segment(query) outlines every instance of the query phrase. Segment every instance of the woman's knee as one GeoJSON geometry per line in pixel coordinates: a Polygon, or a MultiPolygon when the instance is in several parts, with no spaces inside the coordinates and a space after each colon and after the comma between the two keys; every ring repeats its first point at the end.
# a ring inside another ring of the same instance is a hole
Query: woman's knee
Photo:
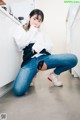
{"type": "Polygon", "coordinates": [[[24,89],[20,87],[15,85],[13,88],[13,91],[16,96],[21,96],[25,94],[25,92],[27,92],[29,88],[27,85],[26,89],[24,89]]]}
{"type": "Polygon", "coordinates": [[[72,55],[75,57],[73,57],[74,65],[77,65],[78,61],[78,59],[76,55],[72,55]]]}
{"type": "Polygon", "coordinates": [[[42,71],[47,70],[47,65],[44,61],[44,63],[41,69],[42,71]]]}
{"type": "Polygon", "coordinates": [[[71,57],[71,63],[73,67],[77,65],[78,61],[78,59],[76,55],[72,54],[71,57]]]}
{"type": "Polygon", "coordinates": [[[44,60],[43,60],[39,62],[37,68],[38,70],[42,70],[43,71],[47,69],[47,65],[44,60]]]}

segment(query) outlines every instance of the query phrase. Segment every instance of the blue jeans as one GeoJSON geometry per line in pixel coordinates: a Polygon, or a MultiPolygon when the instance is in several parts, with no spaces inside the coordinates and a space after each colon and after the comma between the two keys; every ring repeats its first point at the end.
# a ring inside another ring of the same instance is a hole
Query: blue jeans
{"type": "Polygon", "coordinates": [[[36,74],[37,72],[37,66],[39,62],[43,60],[46,64],[47,65],[47,69],[50,69],[55,68],[54,73],[58,75],[65,71],[66,71],[72,68],[77,64],[78,60],[76,56],[72,54],[56,54],[52,55],[42,55],[37,58],[35,57],[31,59],[28,63],[21,68],[17,76],[15,81],[14,82],[13,88],[14,92],[17,96],[21,96],[21,95],[25,94],[26,90],[27,92],[30,86],[30,82],[31,84],[32,80],[36,74]]]}

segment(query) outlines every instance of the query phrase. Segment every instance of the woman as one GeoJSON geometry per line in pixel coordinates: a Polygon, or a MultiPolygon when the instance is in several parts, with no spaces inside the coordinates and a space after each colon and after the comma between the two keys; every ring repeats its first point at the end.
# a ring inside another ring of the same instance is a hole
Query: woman
{"type": "Polygon", "coordinates": [[[51,53],[52,43],[51,43],[45,39],[41,31],[40,32],[40,27],[44,19],[44,15],[42,11],[38,9],[34,9],[29,15],[29,22],[22,26],[19,26],[19,27],[15,33],[13,37],[17,46],[17,47],[19,51],[23,51],[23,61],[21,65],[21,68],[14,82],[14,86],[13,87],[14,93],[18,96],[24,95],[29,88],[32,81],[34,77],[38,71],[38,70],[42,70],[43,71],[49,69],[55,68],[54,71],[52,71],[48,77],[48,81],[49,79],[54,85],[59,87],[64,85],[62,83],[59,79],[58,76],[63,72],[68,70],[72,68],[76,65],[78,61],[76,56],[72,54],[53,54],[51,53]]]}

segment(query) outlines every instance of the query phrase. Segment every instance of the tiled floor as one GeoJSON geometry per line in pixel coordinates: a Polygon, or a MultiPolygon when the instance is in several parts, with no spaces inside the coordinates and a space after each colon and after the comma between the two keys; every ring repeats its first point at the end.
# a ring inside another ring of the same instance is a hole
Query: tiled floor
{"type": "Polygon", "coordinates": [[[35,83],[34,87],[31,87],[29,91],[25,96],[19,97],[14,96],[13,91],[9,92],[8,94],[1,98],[0,99],[0,113],[7,113],[7,120],[80,120],[80,79],[76,78],[75,78],[68,72],[63,73],[60,77],[60,79],[62,79],[64,85],[62,88],[56,87],[55,87],[46,79],[47,73],[50,71],[45,71],[47,72],[42,72],[38,73],[37,77],[34,82],[35,83]]]}

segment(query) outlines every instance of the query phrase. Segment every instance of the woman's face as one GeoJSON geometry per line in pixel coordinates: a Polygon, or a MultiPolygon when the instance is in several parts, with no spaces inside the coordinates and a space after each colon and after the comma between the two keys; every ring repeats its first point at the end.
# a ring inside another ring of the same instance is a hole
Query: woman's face
{"type": "Polygon", "coordinates": [[[32,25],[37,28],[39,28],[42,22],[42,19],[40,15],[36,16],[38,15],[35,15],[31,17],[30,20],[30,27],[32,25]]]}

